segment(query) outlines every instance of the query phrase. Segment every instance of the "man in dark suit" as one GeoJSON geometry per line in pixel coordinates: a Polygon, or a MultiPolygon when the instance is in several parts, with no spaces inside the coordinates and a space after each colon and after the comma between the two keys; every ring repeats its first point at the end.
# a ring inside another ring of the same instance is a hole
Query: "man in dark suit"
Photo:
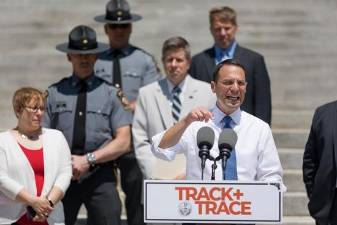
{"type": "Polygon", "coordinates": [[[245,100],[241,106],[241,109],[263,120],[269,124],[271,123],[271,100],[270,81],[263,56],[251,50],[239,46],[235,39],[235,35],[238,28],[236,20],[236,12],[232,9],[228,7],[217,7],[211,9],[209,13],[210,25],[210,30],[215,42],[213,47],[207,49],[193,57],[189,72],[191,76],[202,81],[211,82],[214,68],[220,62],[226,59],[231,58],[235,59],[241,63],[245,67],[246,73],[246,79],[248,83],[245,100]]]}
{"type": "Polygon", "coordinates": [[[336,181],[337,177],[336,173],[337,145],[337,101],[322,106],[316,109],[313,119],[310,133],[307,141],[303,158],[303,178],[309,200],[308,208],[311,216],[313,217],[318,225],[333,225],[337,224],[337,202],[336,181]]]}

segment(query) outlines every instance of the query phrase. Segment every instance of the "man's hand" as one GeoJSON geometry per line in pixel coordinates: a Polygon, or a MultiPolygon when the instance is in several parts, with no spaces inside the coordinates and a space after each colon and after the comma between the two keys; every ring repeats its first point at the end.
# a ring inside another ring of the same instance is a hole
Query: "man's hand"
{"type": "Polygon", "coordinates": [[[189,124],[190,124],[195,121],[203,121],[208,122],[211,118],[212,120],[213,116],[211,112],[207,109],[204,107],[196,107],[198,108],[194,108],[185,118],[186,122],[189,124]]]}
{"type": "Polygon", "coordinates": [[[131,112],[134,113],[136,104],[136,101],[131,101],[129,105],[131,112]]]}
{"type": "Polygon", "coordinates": [[[89,162],[88,162],[86,157],[85,155],[81,156],[77,155],[73,155],[71,156],[72,164],[72,169],[73,175],[72,179],[75,180],[79,180],[81,176],[82,176],[89,170],[90,166],[89,162]]]}
{"type": "Polygon", "coordinates": [[[192,122],[197,121],[203,121],[208,122],[211,118],[212,120],[213,116],[212,113],[205,108],[203,107],[198,107],[194,109],[191,112],[181,120],[179,121],[173,126],[166,131],[161,140],[158,146],[158,147],[163,149],[171,147],[177,144],[179,141],[182,135],[186,129],[192,122]]]}

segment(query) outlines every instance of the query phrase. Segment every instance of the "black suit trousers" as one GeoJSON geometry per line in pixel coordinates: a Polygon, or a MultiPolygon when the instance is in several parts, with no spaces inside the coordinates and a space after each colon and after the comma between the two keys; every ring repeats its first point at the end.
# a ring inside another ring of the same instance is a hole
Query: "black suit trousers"
{"type": "Polygon", "coordinates": [[[328,221],[317,221],[316,219],[316,225],[337,225],[337,190],[336,188],[333,201],[332,206],[330,210],[328,221]]]}

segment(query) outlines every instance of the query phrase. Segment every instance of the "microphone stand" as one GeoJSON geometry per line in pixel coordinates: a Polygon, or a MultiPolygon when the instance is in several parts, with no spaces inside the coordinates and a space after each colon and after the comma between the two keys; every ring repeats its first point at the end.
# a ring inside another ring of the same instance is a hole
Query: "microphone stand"
{"type": "Polygon", "coordinates": [[[207,160],[209,156],[206,154],[205,160],[203,157],[204,157],[203,155],[202,157],[200,156],[200,152],[199,154],[200,158],[201,157],[201,173],[201,180],[204,180],[204,171],[206,163],[206,159],[207,160]]]}
{"type": "Polygon", "coordinates": [[[228,160],[230,156],[230,152],[227,158],[226,155],[227,154],[221,154],[215,159],[220,160],[221,158],[222,167],[223,175],[223,179],[226,180],[226,178],[225,169],[227,164],[227,160],[228,160]]]}
{"type": "Polygon", "coordinates": [[[223,178],[225,181],[226,179],[226,175],[225,171],[227,159],[226,161],[223,156],[222,158],[221,156],[222,160],[221,158],[222,164],[223,178]]]}
{"type": "MultiPolygon", "coordinates": [[[[225,180],[225,169],[227,161],[230,155],[228,157],[224,157],[227,155],[221,154],[215,158],[209,155],[207,158],[208,159],[212,161],[213,161],[212,167],[211,180],[215,180],[215,171],[217,168],[217,164],[216,162],[220,160],[221,160],[222,166],[223,176],[225,180]]],[[[204,168],[202,168],[202,173],[201,177],[203,181],[204,175],[204,168]]]]}
{"type": "Polygon", "coordinates": [[[211,160],[213,160],[212,169],[212,171],[211,180],[215,180],[215,170],[217,169],[217,165],[216,162],[218,159],[217,160],[218,156],[217,158],[213,158],[213,156],[211,160]]]}

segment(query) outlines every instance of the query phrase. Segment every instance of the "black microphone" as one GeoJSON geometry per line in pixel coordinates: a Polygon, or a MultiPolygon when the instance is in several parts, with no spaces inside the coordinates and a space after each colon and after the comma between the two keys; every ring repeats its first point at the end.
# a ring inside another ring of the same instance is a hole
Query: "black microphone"
{"type": "Polygon", "coordinates": [[[201,162],[202,174],[205,167],[205,162],[207,158],[209,158],[210,153],[210,149],[213,147],[214,141],[214,136],[215,138],[214,131],[209,127],[203,127],[199,129],[197,133],[197,143],[199,150],[199,157],[201,158],[201,162]]]}
{"type": "Polygon", "coordinates": [[[231,152],[235,146],[235,145],[237,141],[237,135],[233,130],[229,128],[226,128],[220,133],[218,141],[219,153],[219,159],[222,159],[222,168],[224,169],[226,165],[227,160],[230,156],[231,152]]]}

